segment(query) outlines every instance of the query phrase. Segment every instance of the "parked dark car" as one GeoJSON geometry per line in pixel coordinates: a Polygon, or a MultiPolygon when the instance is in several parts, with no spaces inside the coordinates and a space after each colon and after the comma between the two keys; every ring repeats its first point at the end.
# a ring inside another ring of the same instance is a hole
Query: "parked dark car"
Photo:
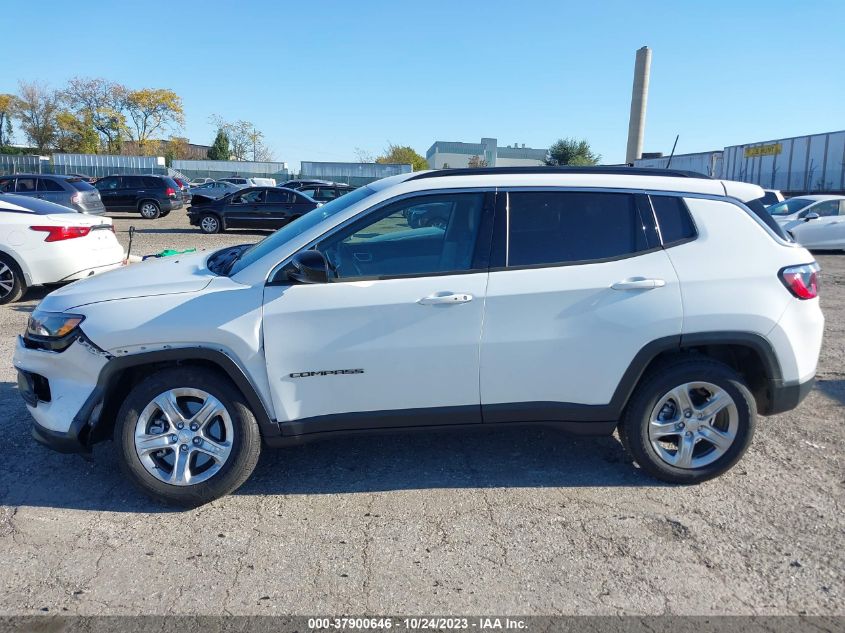
{"type": "Polygon", "coordinates": [[[296,190],[303,186],[314,185],[331,185],[336,184],[332,182],[324,180],[307,179],[305,180],[290,180],[286,182],[279,185],[280,187],[292,189],[296,190]]]}
{"type": "Polygon", "coordinates": [[[278,229],[322,204],[301,193],[288,189],[276,187],[249,187],[202,205],[189,207],[188,214],[191,225],[198,226],[203,233],[218,233],[230,228],[278,229]]]}
{"type": "Polygon", "coordinates": [[[332,183],[328,184],[315,184],[305,185],[298,187],[289,187],[305,194],[319,202],[328,202],[349,192],[354,190],[356,187],[341,183],[332,183]]]}
{"type": "Polygon", "coordinates": [[[98,191],[91,185],[80,178],[66,175],[32,174],[18,174],[0,178],[0,193],[11,193],[41,199],[58,204],[82,213],[94,215],[101,215],[106,211],[98,191]]]}
{"type": "Polygon", "coordinates": [[[139,212],[144,219],[154,219],[165,216],[173,210],[182,208],[184,204],[181,191],[175,181],[168,177],[156,175],[114,175],[99,179],[94,186],[99,190],[103,203],[108,211],[130,211],[139,212]]]}

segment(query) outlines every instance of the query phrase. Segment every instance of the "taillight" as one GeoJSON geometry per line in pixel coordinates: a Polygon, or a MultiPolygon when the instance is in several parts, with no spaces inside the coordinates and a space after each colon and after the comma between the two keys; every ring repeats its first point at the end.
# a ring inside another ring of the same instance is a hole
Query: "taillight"
{"type": "Polygon", "coordinates": [[[816,262],[810,264],[787,267],[780,271],[779,276],[782,282],[791,293],[796,297],[803,300],[812,299],[818,297],[818,275],[820,268],[816,262]]]}
{"type": "Polygon", "coordinates": [[[45,232],[48,234],[44,241],[47,242],[53,242],[82,237],[86,236],[91,232],[91,227],[44,226],[30,226],[30,230],[45,232]]]}
{"type": "Polygon", "coordinates": [[[79,193],[75,193],[71,196],[70,200],[72,204],[79,204],[81,199],[81,197],[79,193]]]}
{"type": "Polygon", "coordinates": [[[175,190],[171,187],[167,187],[165,191],[166,195],[169,196],[175,196],[175,190]]]}

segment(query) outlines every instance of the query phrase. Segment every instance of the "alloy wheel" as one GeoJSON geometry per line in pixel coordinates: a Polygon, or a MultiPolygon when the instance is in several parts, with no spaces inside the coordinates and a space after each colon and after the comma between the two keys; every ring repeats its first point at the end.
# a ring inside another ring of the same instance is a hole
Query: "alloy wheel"
{"type": "Polygon", "coordinates": [[[146,203],[141,206],[141,216],[147,219],[151,219],[155,217],[157,213],[157,208],[154,204],[150,203],[146,203]]]}
{"type": "Polygon", "coordinates": [[[11,268],[4,263],[0,261],[0,299],[5,298],[13,292],[15,284],[15,278],[14,273],[11,268]]]}
{"type": "Polygon", "coordinates": [[[713,463],[725,454],[733,444],[738,432],[739,416],[736,404],[731,396],[719,386],[706,382],[690,382],[678,386],[662,396],[653,408],[649,418],[648,437],[653,449],[663,461],[675,467],[685,469],[697,469],[713,463]]]}
{"type": "Polygon", "coordinates": [[[206,216],[201,219],[201,227],[204,232],[209,233],[216,233],[219,227],[219,223],[217,219],[211,216],[206,216]]]}
{"type": "Polygon", "coordinates": [[[190,486],[206,481],[218,473],[226,462],[231,452],[234,432],[231,417],[224,405],[216,398],[203,390],[191,388],[175,388],[160,394],[145,407],[138,418],[135,428],[134,443],[137,455],[147,472],[163,482],[177,486],[190,486]]]}

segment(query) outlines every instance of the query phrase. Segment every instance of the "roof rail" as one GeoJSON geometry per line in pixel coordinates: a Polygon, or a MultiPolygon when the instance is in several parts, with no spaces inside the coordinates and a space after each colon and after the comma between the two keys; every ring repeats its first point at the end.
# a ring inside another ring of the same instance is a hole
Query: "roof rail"
{"type": "Polygon", "coordinates": [[[691,171],[657,168],[644,168],[621,166],[538,166],[522,167],[513,167],[459,168],[442,169],[418,174],[407,180],[415,180],[451,176],[487,175],[500,174],[598,174],[621,175],[679,177],[689,178],[712,179],[709,176],[691,171]]]}

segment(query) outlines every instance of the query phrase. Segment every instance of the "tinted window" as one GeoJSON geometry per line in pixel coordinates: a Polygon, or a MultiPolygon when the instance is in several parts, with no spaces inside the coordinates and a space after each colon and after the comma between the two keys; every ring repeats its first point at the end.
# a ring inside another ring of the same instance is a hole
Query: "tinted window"
{"type": "Polygon", "coordinates": [[[283,203],[287,204],[293,202],[294,194],[291,192],[278,189],[271,189],[267,191],[267,201],[271,203],[283,203]]]}
{"type": "Polygon", "coordinates": [[[83,180],[79,179],[69,179],[65,181],[79,191],[91,191],[95,189],[91,184],[83,180]]]}
{"type": "Polygon", "coordinates": [[[62,186],[57,182],[51,179],[43,178],[38,178],[38,191],[55,192],[63,192],[64,190],[62,186]]]}
{"type": "Polygon", "coordinates": [[[772,191],[765,192],[763,197],[760,198],[760,201],[766,206],[770,206],[780,201],[776,193],[772,191]]]}
{"type": "Polygon", "coordinates": [[[837,216],[839,213],[839,200],[828,200],[817,204],[807,210],[810,213],[816,212],[821,217],[837,216]]]}
{"type": "Polygon", "coordinates": [[[16,193],[36,192],[36,178],[20,178],[20,176],[17,180],[17,184],[16,193]]]}
{"type": "Polygon", "coordinates": [[[113,190],[119,188],[119,178],[115,177],[110,177],[108,178],[100,179],[95,183],[95,187],[99,190],[113,190]]]}
{"type": "Polygon", "coordinates": [[[14,192],[15,186],[15,178],[4,178],[0,180],[0,192],[10,193],[14,192]]]}
{"type": "MultiPolygon", "coordinates": [[[[304,195],[294,194],[295,198],[294,197],[294,202],[299,204],[303,204],[314,205],[314,200],[304,195]]],[[[329,201],[335,198],[330,198],[325,201],[329,201]]]]}
{"type": "Polygon", "coordinates": [[[424,196],[402,201],[375,212],[362,221],[342,230],[328,238],[317,247],[326,257],[337,279],[407,275],[422,275],[435,273],[471,270],[482,215],[484,196],[483,192],[432,196],[424,196]]]}
{"type": "Polygon", "coordinates": [[[590,261],[629,255],[648,248],[644,229],[632,195],[607,193],[552,192],[510,192],[509,197],[509,225],[508,266],[517,266],[590,261]]]}
{"type": "Polygon", "coordinates": [[[686,206],[681,198],[666,196],[652,196],[651,201],[658,223],[664,245],[670,245],[696,236],[696,231],[686,206]]]}
{"type": "Polygon", "coordinates": [[[123,183],[122,188],[125,189],[142,189],[146,187],[145,178],[138,176],[123,176],[122,179],[123,183]]]}

